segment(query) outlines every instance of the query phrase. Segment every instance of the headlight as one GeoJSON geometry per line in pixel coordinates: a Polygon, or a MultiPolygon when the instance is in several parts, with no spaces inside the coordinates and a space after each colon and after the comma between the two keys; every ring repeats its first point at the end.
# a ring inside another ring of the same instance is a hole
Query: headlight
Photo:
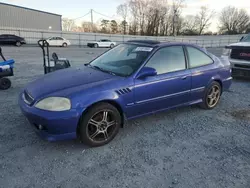
{"type": "Polygon", "coordinates": [[[231,52],[231,49],[228,49],[224,48],[222,54],[222,56],[229,56],[231,52]]]}
{"type": "Polygon", "coordinates": [[[50,97],[46,98],[38,102],[35,106],[35,107],[43,110],[54,111],[63,111],[70,110],[71,108],[71,103],[69,99],[68,98],[58,97],[50,97]]]}

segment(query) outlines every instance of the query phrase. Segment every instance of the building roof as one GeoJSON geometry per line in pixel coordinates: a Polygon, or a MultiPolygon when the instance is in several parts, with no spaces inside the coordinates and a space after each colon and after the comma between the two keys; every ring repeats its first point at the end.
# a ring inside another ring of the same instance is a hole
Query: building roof
{"type": "Polygon", "coordinates": [[[8,4],[9,3],[4,3],[0,2],[0,5],[5,5],[14,7],[19,8],[20,8],[33,11],[44,13],[58,16],[62,16],[63,15],[48,12],[34,9],[24,7],[16,5],[8,4]]]}

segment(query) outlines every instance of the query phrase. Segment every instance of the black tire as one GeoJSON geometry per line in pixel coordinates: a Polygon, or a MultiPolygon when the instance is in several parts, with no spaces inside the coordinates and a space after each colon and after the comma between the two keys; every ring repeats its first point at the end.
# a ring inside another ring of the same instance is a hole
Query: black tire
{"type": "Polygon", "coordinates": [[[10,88],[11,86],[11,81],[7,78],[0,78],[0,89],[2,90],[6,90],[10,88]]]}
{"type": "Polygon", "coordinates": [[[18,47],[19,47],[23,44],[19,41],[18,41],[14,44],[18,47]]]}
{"type": "Polygon", "coordinates": [[[122,119],[120,114],[118,110],[112,105],[108,103],[98,103],[90,108],[82,117],[79,124],[79,137],[82,142],[87,145],[92,147],[96,147],[104,145],[112,141],[119,131],[120,127],[121,127],[122,119]],[[107,113],[106,118],[104,118],[104,113],[107,113]],[[104,124],[104,119],[106,120],[104,124]]]}
{"type": "Polygon", "coordinates": [[[204,94],[203,101],[200,105],[201,108],[208,110],[215,108],[218,104],[222,93],[221,85],[217,81],[213,81],[205,90],[204,94]],[[214,89],[216,89],[216,92],[214,93],[212,93],[213,88],[214,89]],[[213,101],[212,103],[210,102],[213,101]]]}
{"type": "Polygon", "coordinates": [[[114,44],[112,44],[111,43],[110,48],[114,48],[114,44]]]}
{"type": "Polygon", "coordinates": [[[98,44],[94,44],[94,48],[98,48],[100,46],[98,44]]]}
{"type": "Polygon", "coordinates": [[[67,43],[63,43],[62,46],[63,47],[67,47],[67,43]]]}

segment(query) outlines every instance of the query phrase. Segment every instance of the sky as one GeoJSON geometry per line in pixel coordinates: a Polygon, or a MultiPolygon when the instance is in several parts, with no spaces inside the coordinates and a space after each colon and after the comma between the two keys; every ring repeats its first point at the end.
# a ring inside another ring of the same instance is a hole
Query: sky
{"type": "MultiPolygon", "coordinates": [[[[75,22],[79,23],[83,21],[91,21],[90,14],[83,18],[79,18],[80,17],[88,13],[92,9],[107,16],[106,19],[116,19],[116,9],[118,5],[125,2],[127,0],[41,0],[43,1],[37,0],[1,0],[1,2],[22,6],[49,12],[60,14],[64,17],[67,17],[73,19],[77,18],[75,22]]],[[[183,15],[195,15],[199,10],[200,6],[206,6],[215,11],[218,12],[224,7],[228,5],[231,5],[239,8],[243,8],[247,10],[250,15],[250,5],[249,0],[185,0],[185,4],[183,10],[183,15]]],[[[214,19],[209,29],[213,31],[216,31],[218,23],[217,19],[214,19]]],[[[106,17],[94,13],[94,21],[96,22],[106,17]]]]}

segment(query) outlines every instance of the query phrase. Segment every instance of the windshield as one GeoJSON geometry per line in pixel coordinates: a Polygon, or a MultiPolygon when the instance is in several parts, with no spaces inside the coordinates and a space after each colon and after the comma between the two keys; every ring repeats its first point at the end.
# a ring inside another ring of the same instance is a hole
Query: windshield
{"type": "Polygon", "coordinates": [[[89,65],[94,68],[98,69],[102,71],[111,73],[112,74],[123,76],[128,76],[135,72],[149,55],[153,49],[153,48],[149,47],[145,47],[133,44],[121,44],[110,50],[91,62],[89,65]]]}
{"type": "Polygon", "coordinates": [[[242,42],[250,42],[250,35],[248,35],[244,37],[241,41],[242,42]]]}

